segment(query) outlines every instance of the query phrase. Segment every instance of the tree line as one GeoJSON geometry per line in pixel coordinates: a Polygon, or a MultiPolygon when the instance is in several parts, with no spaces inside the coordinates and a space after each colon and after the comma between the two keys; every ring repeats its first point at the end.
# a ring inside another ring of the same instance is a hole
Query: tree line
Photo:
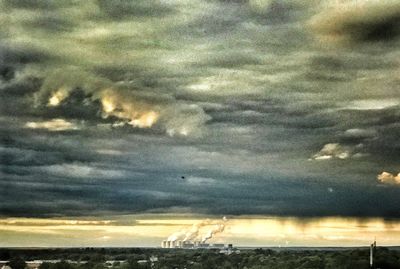
{"type": "MultiPolygon", "coordinates": [[[[331,251],[323,250],[290,250],[277,251],[266,249],[243,250],[239,253],[233,253],[229,255],[223,254],[216,250],[199,249],[197,250],[167,249],[107,249],[87,248],[85,249],[32,249],[28,250],[14,249],[0,249],[0,260],[9,260],[9,264],[12,269],[27,269],[25,261],[34,260],[59,259],[61,261],[54,263],[42,263],[38,269],[170,269],[174,268],[179,269],[250,269],[369,269],[369,249],[348,249],[331,251]],[[150,257],[157,257],[156,261],[151,261],[150,257]],[[106,263],[112,259],[113,263],[106,263]]],[[[380,246],[375,255],[376,268],[387,269],[400,269],[400,250],[391,250],[380,246]]]]}

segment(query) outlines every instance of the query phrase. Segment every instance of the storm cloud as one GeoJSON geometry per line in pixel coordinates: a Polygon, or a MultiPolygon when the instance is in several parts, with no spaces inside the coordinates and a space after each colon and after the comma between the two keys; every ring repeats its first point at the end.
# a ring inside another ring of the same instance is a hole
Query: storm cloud
{"type": "Polygon", "coordinates": [[[326,9],[311,20],[311,25],[321,34],[333,39],[362,43],[375,42],[386,42],[394,40],[398,38],[400,33],[399,29],[400,25],[400,4],[395,1],[335,1],[331,1],[331,5],[327,4],[326,9]]]}
{"type": "Polygon", "coordinates": [[[396,176],[382,171],[398,171],[400,151],[400,124],[399,5],[394,1],[302,1],[298,0],[200,1],[195,0],[143,1],[11,1],[1,0],[0,5],[0,174],[0,216],[62,216],[147,213],[184,213],[225,215],[342,216],[400,218],[399,184],[381,184],[395,181],[396,176]]]}

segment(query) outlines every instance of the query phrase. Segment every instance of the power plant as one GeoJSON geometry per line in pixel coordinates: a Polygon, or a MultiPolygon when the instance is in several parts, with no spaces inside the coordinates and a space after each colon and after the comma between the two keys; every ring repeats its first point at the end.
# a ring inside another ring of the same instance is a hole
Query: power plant
{"type": "Polygon", "coordinates": [[[224,245],[226,244],[219,243],[211,244],[207,243],[203,243],[200,241],[184,241],[180,240],[176,241],[169,241],[166,240],[162,241],[161,246],[163,248],[170,248],[191,249],[216,249],[233,248],[232,244],[224,245]]]}
{"type": "Polygon", "coordinates": [[[221,249],[228,248],[232,248],[232,244],[224,245],[226,244],[210,244],[205,241],[210,240],[215,234],[224,232],[225,226],[226,221],[227,223],[227,218],[224,216],[222,220],[205,220],[198,223],[193,224],[192,228],[185,229],[174,233],[168,237],[168,239],[161,242],[161,248],[172,248],[191,249],[214,248],[221,249]],[[212,227],[205,232],[203,232],[205,227],[212,227]]]}

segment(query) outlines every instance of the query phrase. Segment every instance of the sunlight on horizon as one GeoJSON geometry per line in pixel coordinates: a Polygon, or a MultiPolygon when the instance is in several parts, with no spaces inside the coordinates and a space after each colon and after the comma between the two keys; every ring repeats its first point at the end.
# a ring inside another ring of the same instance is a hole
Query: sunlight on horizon
{"type": "MultiPolygon", "coordinates": [[[[192,225],[198,223],[207,218],[184,216],[172,216],[168,219],[165,215],[133,215],[131,216],[113,216],[108,219],[80,218],[73,219],[39,218],[7,218],[0,221],[0,234],[3,239],[0,246],[26,247],[31,246],[41,247],[96,246],[123,247],[158,247],[163,240],[173,233],[189,229],[192,225]]],[[[235,217],[227,219],[225,231],[215,236],[208,242],[215,243],[231,243],[237,246],[254,246],[277,247],[311,246],[315,247],[330,246],[366,246],[376,237],[380,245],[396,245],[400,240],[400,221],[389,221],[377,218],[364,219],[332,217],[320,218],[268,217],[235,217]]],[[[204,226],[200,231],[200,235],[206,233],[213,224],[204,226]]]]}

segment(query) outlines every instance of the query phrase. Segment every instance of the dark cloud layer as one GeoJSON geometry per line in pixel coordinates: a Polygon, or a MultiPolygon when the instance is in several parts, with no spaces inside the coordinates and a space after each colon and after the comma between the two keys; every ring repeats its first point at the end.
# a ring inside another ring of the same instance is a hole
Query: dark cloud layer
{"type": "Polygon", "coordinates": [[[338,4],[331,9],[318,15],[313,21],[314,27],[322,33],[335,37],[349,39],[354,42],[362,43],[369,42],[386,42],[396,40],[400,33],[400,5],[394,1],[371,1],[357,4],[353,2],[338,4]]]}
{"type": "Polygon", "coordinates": [[[399,47],[398,32],[399,5],[392,1],[358,1],[339,5],[337,1],[289,1],[260,0],[238,1],[96,1],[4,1],[0,2],[0,114],[0,216],[56,216],[175,212],[210,214],[258,214],[290,216],[372,216],[400,218],[399,184],[394,184],[399,169],[400,143],[399,47]]]}
{"type": "Polygon", "coordinates": [[[97,2],[98,6],[102,12],[107,15],[111,19],[115,20],[124,19],[128,19],[131,17],[143,17],[164,16],[173,11],[173,8],[165,4],[161,1],[156,0],[148,1],[140,0],[136,1],[118,0],[112,2],[104,0],[98,0],[97,2]]]}

